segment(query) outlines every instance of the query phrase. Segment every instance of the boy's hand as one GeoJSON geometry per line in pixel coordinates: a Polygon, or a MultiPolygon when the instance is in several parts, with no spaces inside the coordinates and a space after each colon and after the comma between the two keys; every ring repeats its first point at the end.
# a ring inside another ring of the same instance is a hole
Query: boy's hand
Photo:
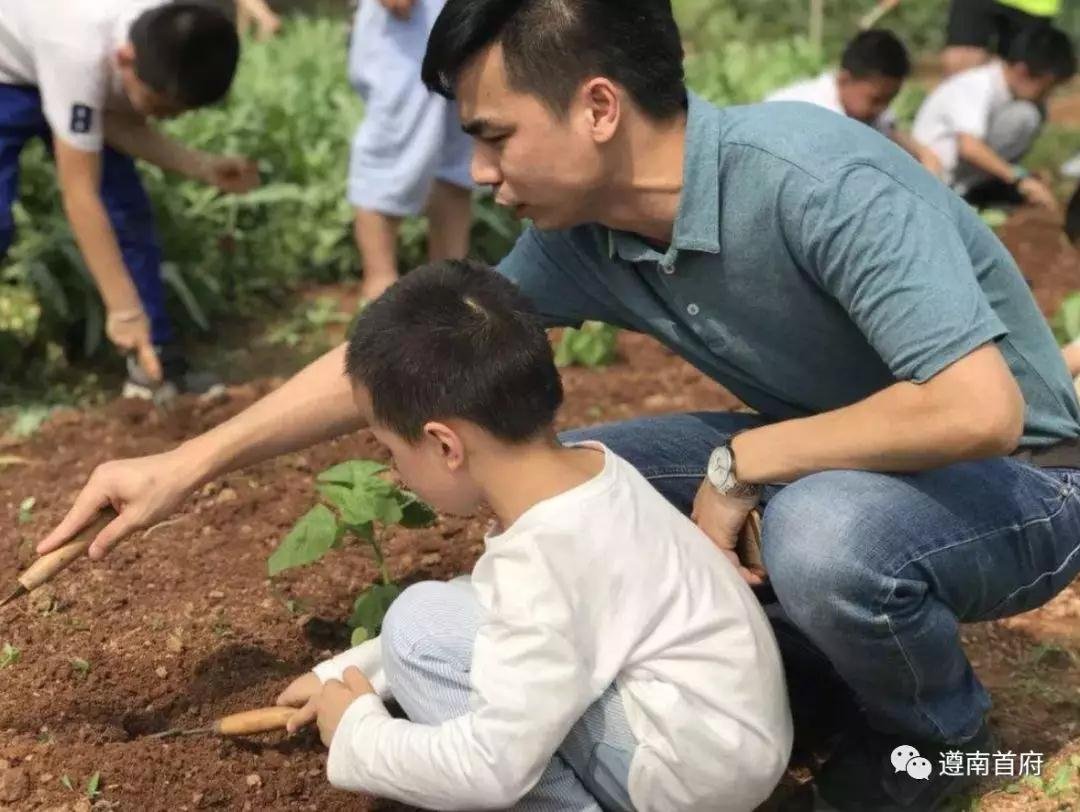
{"type": "Polygon", "coordinates": [[[739,498],[721,495],[705,478],[695,498],[691,518],[710,538],[717,547],[734,565],[742,578],[753,587],[764,583],[764,578],[743,565],[735,551],[740,533],[751,512],[758,503],[758,499],[739,498]]]}
{"type": "Polygon", "coordinates": [[[408,20],[410,16],[415,0],[380,0],[385,9],[395,17],[401,20],[408,20]]]}
{"type": "Polygon", "coordinates": [[[149,319],[140,307],[129,310],[108,312],[106,320],[106,334],[111,342],[124,354],[133,353],[144,371],[156,382],[162,379],[163,372],[153,344],[149,319]]]}
{"type": "Polygon", "coordinates": [[[250,191],[260,185],[260,181],[257,163],[245,157],[221,156],[215,156],[210,158],[205,169],[204,181],[227,193],[242,193],[250,191]]]}
{"type": "Polygon", "coordinates": [[[1036,205],[1046,208],[1052,211],[1059,211],[1059,205],[1055,196],[1048,186],[1037,178],[1029,176],[1021,180],[1017,185],[1017,189],[1023,196],[1027,202],[1036,205]]]}
{"type": "MultiPolygon", "coordinates": [[[[349,706],[359,697],[375,692],[368,680],[357,667],[349,667],[344,671],[343,678],[344,682],[333,680],[326,681],[321,693],[314,701],[316,706],[317,722],[321,739],[325,746],[329,747],[342,717],[349,706]]],[[[294,722],[291,718],[289,724],[290,730],[294,722]]]]}
{"type": "Polygon", "coordinates": [[[291,734],[315,720],[316,712],[315,700],[322,691],[322,682],[315,673],[310,672],[293,681],[276,699],[275,705],[297,707],[299,711],[287,722],[287,731],[291,734]]]}

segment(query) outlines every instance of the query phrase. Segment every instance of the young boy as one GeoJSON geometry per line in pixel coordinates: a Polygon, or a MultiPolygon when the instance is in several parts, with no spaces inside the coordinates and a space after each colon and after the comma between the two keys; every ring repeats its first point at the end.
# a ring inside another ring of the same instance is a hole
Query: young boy
{"type": "Polygon", "coordinates": [[[946,47],[942,54],[942,66],[947,76],[982,65],[991,59],[993,54],[1007,56],[1014,41],[1021,32],[1031,27],[1050,25],[1061,9],[1061,0],[951,0],[946,37],[946,47]]]}
{"type": "Polygon", "coordinates": [[[347,196],[355,211],[355,237],[363,264],[362,299],[373,300],[397,279],[397,239],[403,218],[426,213],[429,222],[428,251],[431,261],[467,256],[472,217],[471,138],[461,130],[456,104],[426,89],[419,72],[429,33],[446,0],[364,0],[357,9],[349,57],[349,80],[365,102],[365,113],[352,143],[347,196]]]}
{"type": "Polygon", "coordinates": [[[477,265],[452,260],[413,271],[363,311],[347,351],[347,369],[359,408],[407,484],[442,512],[466,514],[485,502],[498,517],[470,579],[410,586],[391,607],[379,637],[325,662],[287,688],[278,703],[304,707],[289,723],[292,730],[316,718],[329,752],[328,777],[333,785],[429,808],[602,810],[752,810],[769,795],[785,769],[793,736],[780,657],[770,626],[753,594],[731,565],[694,524],[663,498],[631,465],[596,443],[560,447],[552,426],[563,393],[546,334],[513,283],[477,265]],[[392,719],[381,702],[392,695],[409,719],[392,719]]]}
{"type": "Polygon", "coordinates": [[[816,78],[802,81],[778,90],[766,97],[765,101],[801,101],[816,105],[867,124],[895,142],[923,164],[932,174],[940,175],[941,167],[936,155],[924,145],[900,130],[890,106],[910,73],[910,61],[904,44],[889,31],[876,29],[862,32],[849,42],[842,55],[839,71],[826,71],[816,78]]]}
{"type": "Polygon", "coordinates": [[[164,304],[160,251],[150,204],[131,157],[136,157],[229,191],[245,191],[257,183],[257,172],[247,160],[214,156],[182,147],[153,128],[146,119],[172,116],[222,99],[231,84],[240,51],[236,32],[225,14],[197,3],[156,0],[98,0],[72,3],[65,0],[16,0],[0,6],[0,258],[6,253],[15,235],[11,209],[17,195],[18,160],[22,147],[35,136],[46,140],[54,154],[62,202],[84,260],[99,289],[107,311],[106,334],[118,349],[129,355],[129,377],[124,394],[145,397],[168,390],[206,390],[212,382],[190,373],[177,348],[164,304]]]}
{"type": "Polygon", "coordinates": [[[1043,125],[1043,105],[1053,88],[1071,78],[1076,71],[1076,58],[1069,36],[1050,26],[1027,28],[1012,42],[1007,59],[964,71],[944,81],[928,96],[918,112],[913,130],[915,137],[935,151],[945,169],[945,177],[955,190],[975,205],[1028,202],[1057,210],[1058,204],[1051,190],[1017,163],[1027,153],[1043,125]]]}

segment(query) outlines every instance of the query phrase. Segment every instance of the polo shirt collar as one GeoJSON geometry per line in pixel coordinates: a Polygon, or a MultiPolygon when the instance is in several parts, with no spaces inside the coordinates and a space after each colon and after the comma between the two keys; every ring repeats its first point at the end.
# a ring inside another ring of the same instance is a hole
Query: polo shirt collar
{"type": "Polygon", "coordinates": [[[655,261],[670,268],[675,266],[680,251],[687,250],[716,254],[720,252],[719,187],[720,110],[695,94],[689,92],[682,190],[671,243],[665,254],[658,251],[636,234],[614,230],[608,230],[608,250],[611,257],[618,257],[628,262],[655,261]]]}

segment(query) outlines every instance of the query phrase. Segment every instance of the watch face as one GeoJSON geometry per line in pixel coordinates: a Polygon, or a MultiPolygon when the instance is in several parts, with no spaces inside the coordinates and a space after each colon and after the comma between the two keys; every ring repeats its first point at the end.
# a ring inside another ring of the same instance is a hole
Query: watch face
{"type": "Polygon", "coordinates": [[[716,487],[720,488],[725,485],[730,477],[731,469],[732,457],[730,449],[726,446],[722,446],[715,449],[710,459],[709,478],[716,487]]]}

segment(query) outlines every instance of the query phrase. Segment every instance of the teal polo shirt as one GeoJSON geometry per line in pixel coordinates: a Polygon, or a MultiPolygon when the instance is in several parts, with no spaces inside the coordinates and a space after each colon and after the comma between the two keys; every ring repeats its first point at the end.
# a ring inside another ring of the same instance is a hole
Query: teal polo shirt
{"type": "MultiPolygon", "coordinates": [[[[983,344],[997,342],[1027,401],[1023,447],[1037,447],[1080,436],[1080,408],[1060,352],[1013,258],[974,210],[894,144],[863,124],[805,103],[773,103],[720,109],[691,94],[689,102],[683,187],[670,248],[660,252],[635,235],[591,224],[560,231],[527,230],[497,269],[517,284],[549,324],[565,326],[596,319],[653,336],[760,413],[774,420],[803,417],[851,405],[898,381],[923,382],[983,344]]],[[[970,393],[976,407],[981,393],[970,393]]]]}

